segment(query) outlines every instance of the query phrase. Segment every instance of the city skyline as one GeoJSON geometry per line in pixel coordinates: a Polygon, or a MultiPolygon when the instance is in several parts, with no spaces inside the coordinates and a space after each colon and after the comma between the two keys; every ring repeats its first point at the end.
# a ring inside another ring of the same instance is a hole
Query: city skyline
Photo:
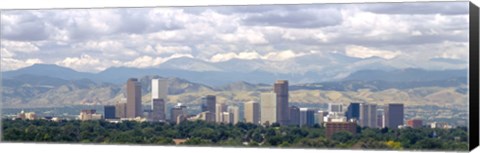
{"type": "MultiPolygon", "coordinates": [[[[377,104],[362,102],[351,102],[345,111],[342,103],[328,103],[327,111],[306,107],[300,108],[294,105],[289,105],[289,99],[288,80],[276,80],[273,84],[270,92],[262,92],[260,95],[260,103],[253,101],[243,101],[244,111],[243,116],[240,116],[240,111],[237,104],[227,104],[224,102],[217,103],[216,96],[212,95],[206,95],[201,98],[201,103],[199,106],[201,112],[197,114],[189,114],[187,107],[179,103],[170,109],[170,119],[167,119],[165,111],[168,94],[168,80],[151,79],[152,93],[151,110],[145,109],[141,113],[147,113],[146,115],[128,116],[128,110],[138,110],[137,106],[133,104],[132,99],[139,99],[140,95],[131,93],[141,93],[141,87],[136,78],[130,78],[127,82],[127,102],[124,106],[120,100],[115,107],[113,106],[105,105],[104,115],[99,118],[112,119],[123,119],[122,117],[138,120],[144,117],[147,121],[160,122],[173,122],[178,124],[187,120],[203,120],[211,122],[230,124],[236,124],[241,121],[242,122],[257,124],[270,124],[277,123],[284,126],[294,125],[301,126],[312,126],[316,124],[321,126],[325,123],[327,128],[329,123],[354,123],[360,127],[381,128],[387,127],[396,129],[403,126],[418,127],[422,127],[422,120],[415,121],[415,125],[408,120],[406,125],[404,125],[404,103],[389,103],[384,106],[385,112],[381,109],[377,109],[377,104]],[[117,110],[123,110],[127,110],[126,116],[115,111],[117,110]],[[111,117],[119,113],[118,117],[111,117]],[[376,118],[382,118],[381,122],[376,118]]],[[[80,120],[90,120],[94,118],[98,119],[99,114],[95,114],[95,110],[82,110],[79,116],[80,120]]],[[[334,130],[329,133],[337,131],[334,130]]],[[[139,103],[135,101],[135,104],[139,103]]]]}

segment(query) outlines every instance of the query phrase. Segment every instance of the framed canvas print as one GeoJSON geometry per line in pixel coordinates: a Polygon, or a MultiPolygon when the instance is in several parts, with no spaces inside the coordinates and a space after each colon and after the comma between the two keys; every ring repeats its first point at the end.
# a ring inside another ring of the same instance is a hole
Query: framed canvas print
{"type": "Polygon", "coordinates": [[[323,150],[436,151],[470,151],[479,145],[479,8],[469,1],[370,3],[333,3],[187,6],[40,9],[5,9],[0,11],[1,72],[1,141],[10,143],[91,144],[215,147],[315,149],[323,150]]]}

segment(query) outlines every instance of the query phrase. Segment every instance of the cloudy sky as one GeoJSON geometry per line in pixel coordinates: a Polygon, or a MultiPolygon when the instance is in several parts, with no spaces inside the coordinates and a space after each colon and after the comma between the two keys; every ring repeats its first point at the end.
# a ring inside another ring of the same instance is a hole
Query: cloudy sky
{"type": "Polygon", "coordinates": [[[392,63],[410,63],[415,67],[458,68],[467,68],[465,63],[468,59],[468,2],[443,2],[439,3],[402,3],[366,4],[275,5],[245,6],[183,7],[137,8],[102,9],[13,10],[1,11],[1,71],[13,70],[39,63],[55,64],[86,72],[98,72],[113,66],[140,67],[156,67],[169,60],[184,57],[215,63],[236,59],[248,60],[281,61],[299,57],[329,56],[333,53],[363,59],[374,57],[381,58],[392,63]],[[451,61],[448,66],[437,61],[451,61]]]}

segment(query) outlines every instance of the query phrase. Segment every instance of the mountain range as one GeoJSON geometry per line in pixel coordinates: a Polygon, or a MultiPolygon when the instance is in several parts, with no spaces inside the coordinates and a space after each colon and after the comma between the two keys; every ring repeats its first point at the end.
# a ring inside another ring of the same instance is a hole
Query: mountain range
{"type": "MultiPolygon", "coordinates": [[[[217,95],[220,101],[239,101],[258,100],[260,92],[270,92],[277,75],[267,72],[238,72],[234,70],[230,72],[210,71],[203,72],[182,70],[167,70],[159,68],[149,68],[145,69],[135,68],[110,68],[99,73],[78,72],[71,69],[54,65],[37,64],[21,69],[2,73],[2,102],[4,107],[28,107],[55,106],[98,103],[99,104],[112,104],[121,100],[124,96],[126,80],[131,77],[137,77],[142,85],[143,101],[150,102],[151,78],[167,78],[169,83],[169,102],[198,103],[201,97],[207,94],[217,95]],[[197,80],[208,80],[215,83],[206,84],[197,80]],[[259,82],[257,78],[263,77],[264,81],[259,82]],[[224,77],[223,81],[217,79],[224,77]]],[[[373,100],[384,101],[386,97],[403,97],[397,100],[407,99],[429,103],[448,103],[448,101],[442,102],[438,95],[449,95],[442,99],[448,99],[457,103],[463,104],[468,90],[467,81],[467,70],[447,70],[435,71],[419,69],[395,69],[393,70],[361,70],[353,73],[340,80],[320,82],[298,83],[290,83],[291,99],[297,102],[322,102],[335,101],[346,102],[356,100],[373,100]],[[367,97],[358,97],[357,93],[368,92],[367,97]],[[391,95],[381,95],[387,93],[391,95]]],[[[301,81],[301,77],[310,75],[305,74],[301,76],[287,76],[301,81]]]]}

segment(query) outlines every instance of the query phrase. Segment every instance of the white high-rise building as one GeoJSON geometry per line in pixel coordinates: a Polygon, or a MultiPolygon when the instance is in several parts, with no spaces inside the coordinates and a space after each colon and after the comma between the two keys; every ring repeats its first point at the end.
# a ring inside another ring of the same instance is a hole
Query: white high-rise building
{"type": "Polygon", "coordinates": [[[151,102],[151,106],[153,114],[153,118],[155,121],[162,120],[166,120],[165,116],[166,108],[165,106],[167,102],[168,88],[168,80],[166,79],[152,79],[151,84],[152,82],[152,90],[151,88],[152,94],[151,92],[152,97],[151,102]]]}
{"type": "Polygon", "coordinates": [[[261,93],[261,112],[260,110],[261,114],[260,116],[261,118],[260,120],[262,124],[267,122],[270,124],[277,122],[276,114],[277,110],[276,103],[276,94],[272,92],[273,93],[261,93]]]}
{"type": "MultiPolygon", "coordinates": [[[[166,79],[152,79],[152,90],[151,88],[152,94],[152,99],[164,99],[165,101],[167,100],[168,90],[168,80],[166,79]]],[[[153,106],[152,107],[153,109],[153,106]]]]}

